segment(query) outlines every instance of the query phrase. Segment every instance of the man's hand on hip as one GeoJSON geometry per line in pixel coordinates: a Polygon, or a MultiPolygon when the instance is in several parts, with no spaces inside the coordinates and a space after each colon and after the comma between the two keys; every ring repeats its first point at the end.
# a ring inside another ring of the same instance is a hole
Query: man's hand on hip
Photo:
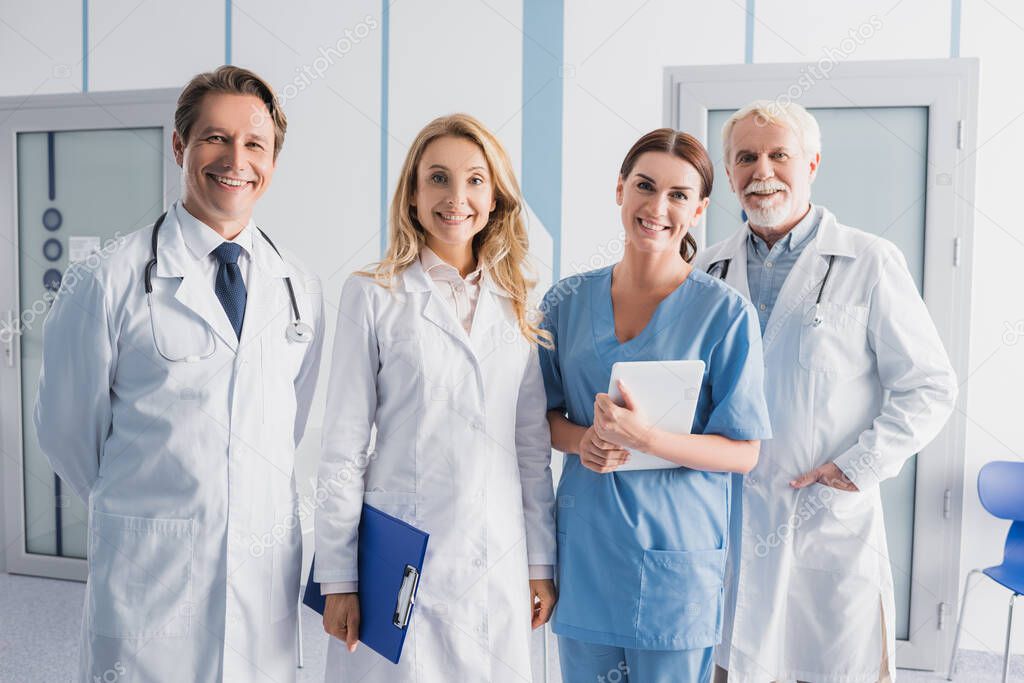
{"type": "Polygon", "coordinates": [[[819,483],[842,491],[859,492],[858,488],[842,471],[834,462],[829,462],[802,475],[790,482],[791,486],[796,489],[804,488],[814,483],[819,483]]]}

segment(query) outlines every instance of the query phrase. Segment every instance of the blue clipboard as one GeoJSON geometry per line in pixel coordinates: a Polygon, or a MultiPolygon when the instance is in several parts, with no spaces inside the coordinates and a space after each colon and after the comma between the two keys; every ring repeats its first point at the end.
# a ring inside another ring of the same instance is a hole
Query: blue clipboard
{"type": "MultiPolygon", "coordinates": [[[[425,556],[429,534],[414,527],[369,505],[363,504],[358,533],[358,594],[360,609],[359,641],[397,665],[400,658],[407,632],[425,556]]],[[[318,613],[323,614],[327,597],[321,595],[320,586],[313,578],[316,560],[314,556],[302,602],[318,613]]]]}

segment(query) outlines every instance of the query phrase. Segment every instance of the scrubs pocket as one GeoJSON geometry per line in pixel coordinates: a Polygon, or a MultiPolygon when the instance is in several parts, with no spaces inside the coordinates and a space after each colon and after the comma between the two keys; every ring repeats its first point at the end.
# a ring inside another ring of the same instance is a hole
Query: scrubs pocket
{"type": "Polygon", "coordinates": [[[720,638],[724,570],[726,554],[724,550],[683,551],[648,550],[644,552],[637,633],[638,639],[652,649],[687,649],[708,647],[717,644],[720,638]]]}
{"type": "Polygon", "coordinates": [[[191,593],[195,522],[190,519],[161,519],[115,515],[92,510],[91,515],[88,592],[89,628],[93,634],[114,638],[138,638],[183,637],[189,634],[192,608],[191,593]]]}

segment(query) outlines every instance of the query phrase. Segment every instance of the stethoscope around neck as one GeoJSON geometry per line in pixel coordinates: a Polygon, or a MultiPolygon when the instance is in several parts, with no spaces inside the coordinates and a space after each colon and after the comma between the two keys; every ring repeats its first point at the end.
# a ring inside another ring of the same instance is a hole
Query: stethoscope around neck
{"type": "MultiPolygon", "coordinates": [[[[825,322],[821,305],[825,287],[829,279],[833,266],[835,258],[833,253],[829,258],[827,269],[820,285],[815,303],[815,314],[810,323],[811,326],[818,327],[825,322]]],[[[718,266],[719,271],[718,277],[723,281],[726,280],[731,262],[732,258],[716,261],[710,264],[707,270],[709,274],[718,266]]]]}
{"type": "MultiPolygon", "coordinates": [[[[168,356],[159,345],[152,299],[152,285],[151,272],[157,264],[158,237],[160,228],[168,213],[164,211],[154,224],[151,239],[151,259],[147,262],[144,272],[144,286],[150,311],[150,318],[155,347],[160,355],[166,360],[173,362],[196,362],[212,357],[216,350],[216,341],[209,327],[205,326],[207,337],[206,349],[201,354],[189,354],[179,357],[168,356]]],[[[284,280],[289,296],[293,317],[285,331],[286,338],[296,343],[310,343],[315,335],[312,327],[301,318],[290,276],[285,276],[284,280]]],[[[282,259],[281,253],[267,234],[257,227],[258,232],[282,259]]]]}

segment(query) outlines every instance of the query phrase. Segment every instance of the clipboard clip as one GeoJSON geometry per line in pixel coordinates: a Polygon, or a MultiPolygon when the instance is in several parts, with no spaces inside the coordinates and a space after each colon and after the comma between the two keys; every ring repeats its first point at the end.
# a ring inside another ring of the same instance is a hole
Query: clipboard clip
{"type": "Polygon", "coordinates": [[[403,580],[397,598],[393,619],[393,625],[400,629],[404,629],[408,624],[414,602],[419,579],[419,571],[411,565],[406,565],[403,576],[403,580]]]}

